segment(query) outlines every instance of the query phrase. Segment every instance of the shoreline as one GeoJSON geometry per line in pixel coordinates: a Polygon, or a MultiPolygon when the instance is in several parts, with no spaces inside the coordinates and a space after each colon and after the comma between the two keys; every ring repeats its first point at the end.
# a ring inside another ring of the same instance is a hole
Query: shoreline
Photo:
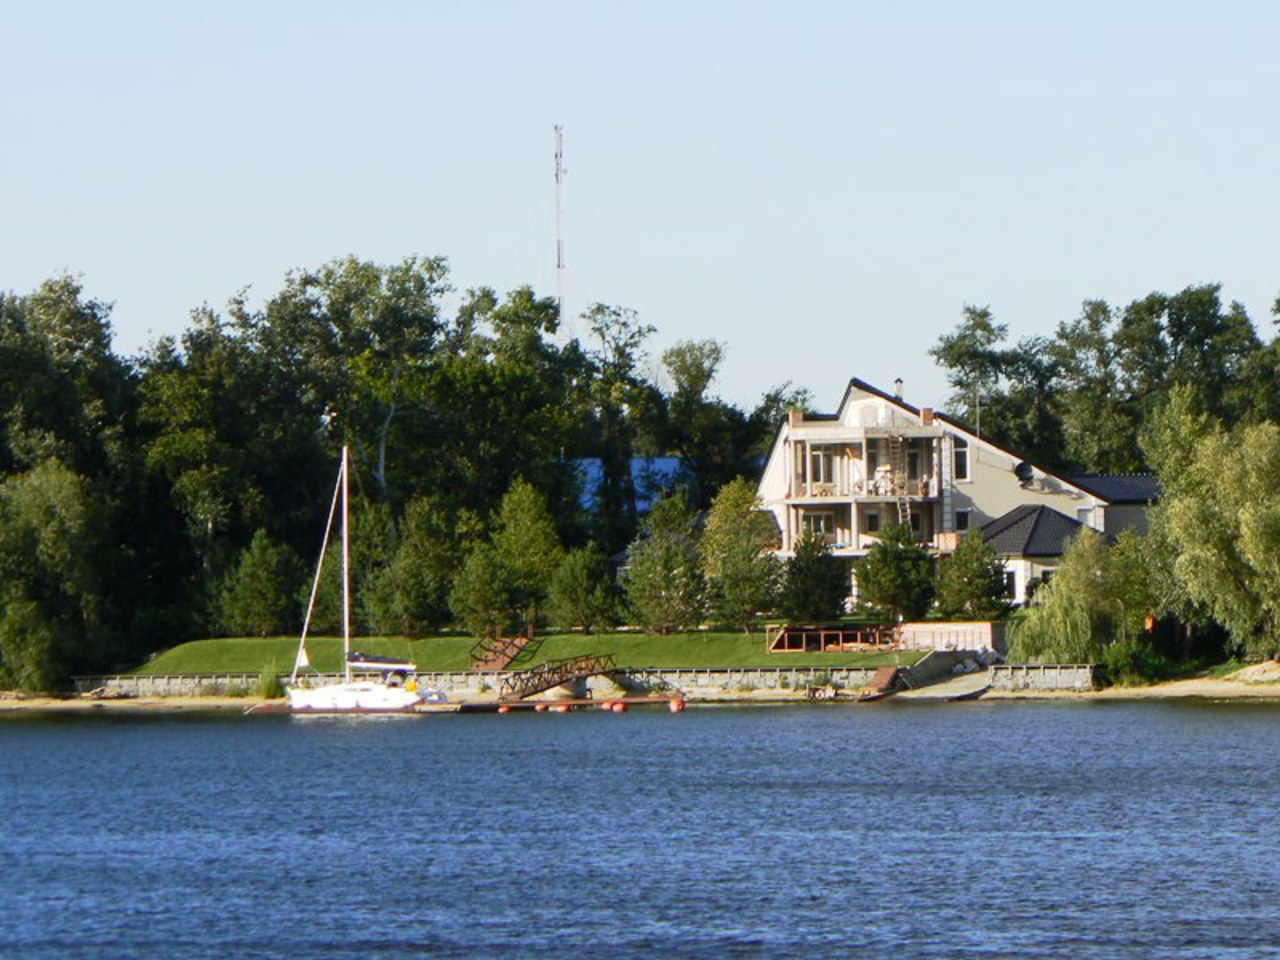
{"type": "MultiPolygon", "coordinates": [[[[1087,691],[989,690],[974,699],[978,701],[1025,701],[1029,700],[1099,702],[1197,700],[1242,702],[1280,700],[1280,682],[1249,682],[1226,679],[1192,678],[1139,687],[1116,687],[1087,691]]],[[[94,699],[86,697],[30,697],[12,694],[0,694],[0,715],[47,713],[94,715],[125,714],[242,713],[255,705],[276,702],[257,697],[189,696],[94,699]]],[[[755,691],[729,696],[685,699],[689,707],[762,704],[781,705],[815,703],[799,692],[788,696],[779,696],[779,691],[755,691]]],[[[833,702],[853,703],[852,697],[837,697],[833,702]]]]}

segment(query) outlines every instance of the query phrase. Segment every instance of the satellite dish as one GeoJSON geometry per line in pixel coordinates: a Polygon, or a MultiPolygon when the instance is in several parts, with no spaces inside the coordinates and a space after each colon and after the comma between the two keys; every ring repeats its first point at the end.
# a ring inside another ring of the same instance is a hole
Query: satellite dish
{"type": "Polygon", "coordinates": [[[1027,461],[1021,461],[1014,468],[1015,475],[1022,484],[1030,483],[1034,478],[1034,470],[1032,464],[1027,461]]]}

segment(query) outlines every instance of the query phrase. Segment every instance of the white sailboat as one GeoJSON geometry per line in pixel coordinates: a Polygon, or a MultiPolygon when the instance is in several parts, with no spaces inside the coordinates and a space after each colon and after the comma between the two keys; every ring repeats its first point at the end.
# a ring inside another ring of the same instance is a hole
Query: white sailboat
{"type": "Polygon", "coordinates": [[[428,702],[442,702],[445,698],[442,693],[418,689],[415,664],[406,661],[351,652],[348,498],[349,450],[344,445],[337,482],[293,670],[286,688],[290,711],[300,713],[413,713],[419,705],[428,702]],[[341,503],[343,627],[343,655],[344,677],[337,681],[314,683],[302,671],[310,666],[306,642],[334,519],[341,503]]]}

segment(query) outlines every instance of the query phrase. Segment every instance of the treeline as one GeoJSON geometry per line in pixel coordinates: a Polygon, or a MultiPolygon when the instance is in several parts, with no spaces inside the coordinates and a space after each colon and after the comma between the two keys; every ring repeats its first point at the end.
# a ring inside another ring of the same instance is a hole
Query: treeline
{"type": "MultiPolygon", "coordinates": [[[[997,322],[989,309],[969,306],[956,330],[940,338],[930,353],[946,372],[952,391],[947,410],[979,430],[984,438],[1059,471],[1119,473],[1151,470],[1156,466],[1141,442],[1144,428],[1174,388],[1183,388],[1197,411],[1228,426],[1280,420],[1280,339],[1263,343],[1241,303],[1223,304],[1219,285],[1201,285],[1173,294],[1153,293],[1120,309],[1100,300],[1085,301],[1079,317],[1060,323],[1052,337],[1032,336],[1008,344],[1008,326],[997,322]]],[[[1273,310],[1280,323],[1280,299],[1273,310]]]]}
{"type": "MultiPolygon", "coordinates": [[[[1049,584],[1038,593],[1014,631],[1014,656],[1025,660],[1104,662],[1115,679],[1143,679],[1169,671],[1171,662],[1190,660],[1197,642],[1207,639],[1234,654],[1270,658],[1280,653],[1280,389],[1280,336],[1264,342],[1240,303],[1223,304],[1219,286],[1203,284],[1174,294],[1154,293],[1118,309],[1102,301],[1086,301],[1078,318],[1060,324],[1052,337],[1029,337],[1008,345],[1006,328],[984,308],[967,307],[960,325],[930,351],[949,376],[952,409],[993,442],[1061,472],[1153,472],[1160,481],[1161,499],[1150,513],[1147,537],[1123,536],[1111,543],[1088,535],[1076,538],[1049,584]]],[[[1272,310],[1280,324],[1279,299],[1272,310]]]]}
{"type": "Polygon", "coordinates": [[[655,329],[624,308],[597,304],[584,314],[585,338],[562,341],[556,303],[523,287],[500,297],[489,289],[468,290],[451,316],[444,309],[451,291],[444,259],[416,258],[385,266],[348,258],[292,273],[259,311],[238,295],[223,312],[197,309],[182,336],[162,338],[137,358],[113,353],[109,304],[88,298],[73,277],[55,277],[27,295],[0,295],[0,684],[53,689],[71,674],[132,666],[151,652],[196,636],[244,631],[271,583],[291,622],[300,615],[291,585],[306,580],[323,530],[340,446],[353,449],[354,563],[364,629],[399,631],[447,622],[452,585],[474,545],[497,537],[498,508],[517,478],[544,501],[559,544],[612,556],[638,533],[640,491],[630,469],[635,455],[675,455],[684,466],[676,481],[698,509],[730,478],[754,474],[782,411],[805,396],[786,385],[770,391],[749,412],[716,398],[712,390],[724,346],[711,340],[680,343],[661,354],[662,384],[647,346],[655,329]],[[579,458],[598,459],[600,484],[584,494],[579,458]]]}

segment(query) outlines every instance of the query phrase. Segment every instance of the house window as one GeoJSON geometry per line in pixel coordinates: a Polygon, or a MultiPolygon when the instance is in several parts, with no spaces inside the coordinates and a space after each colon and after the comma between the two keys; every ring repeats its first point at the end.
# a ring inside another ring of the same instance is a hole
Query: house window
{"type": "Polygon", "coordinates": [[[920,477],[921,455],[919,450],[909,450],[907,457],[907,475],[909,480],[918,480],[920,477]]]}
{"type": "Polygon", "coordinates": [[[1017,595],[1016,590],[1016,576],[1014,572],[1006,571],[1004,578],[1004,592],[1005,598],[1011,600],[1015,599],[1017,595]]]}
{"type": "Polygon", "coordinates": [[[967,440],[955,436],[953,454],[953,476],[956,481],[969,481],[969,452],[967,440]]]}
{"type": "Polygon", "coordinates": [[[809,478],[811,484],[830,484],[834,482],[834,456],[831,448],[824,446],[816,446],[810,448],[809,464],[810,468],[810,474],[809,478]]]}
{"type": "Polygon", "coordinates": [[[917,537],[921,536],[923,527],[923,517],[919,511],[911,511],[910,516],[910,528],[913,535],[917,537]]]}
{"type": "Polygon", "coordinates": [[[807,512],[802,515],[802,527],[806,534],[815,534],[829,540],[834,536],[835,526],[833,512],[807,512]]]}
{"type": "Polygon", "coordinates": [[[970,510],[967,509],[955,510],[955,530],[959,532],[963,532],[968,530],[970,525],[970,510]]]}
{"type": "Polygon", "coordinates": [[[874,475],[879,466],[879,447],[877,442],[873,441],[868,441],[867,446],[867,468],[869,477],[874,475]]]}
{"type": "Polygon", "coordinates": [[[875,533],[879,532],[880,526],[880,516],[878,512],[871,512],[863,515],[864,528],[864,532],[871,533],[875,533]]]}

